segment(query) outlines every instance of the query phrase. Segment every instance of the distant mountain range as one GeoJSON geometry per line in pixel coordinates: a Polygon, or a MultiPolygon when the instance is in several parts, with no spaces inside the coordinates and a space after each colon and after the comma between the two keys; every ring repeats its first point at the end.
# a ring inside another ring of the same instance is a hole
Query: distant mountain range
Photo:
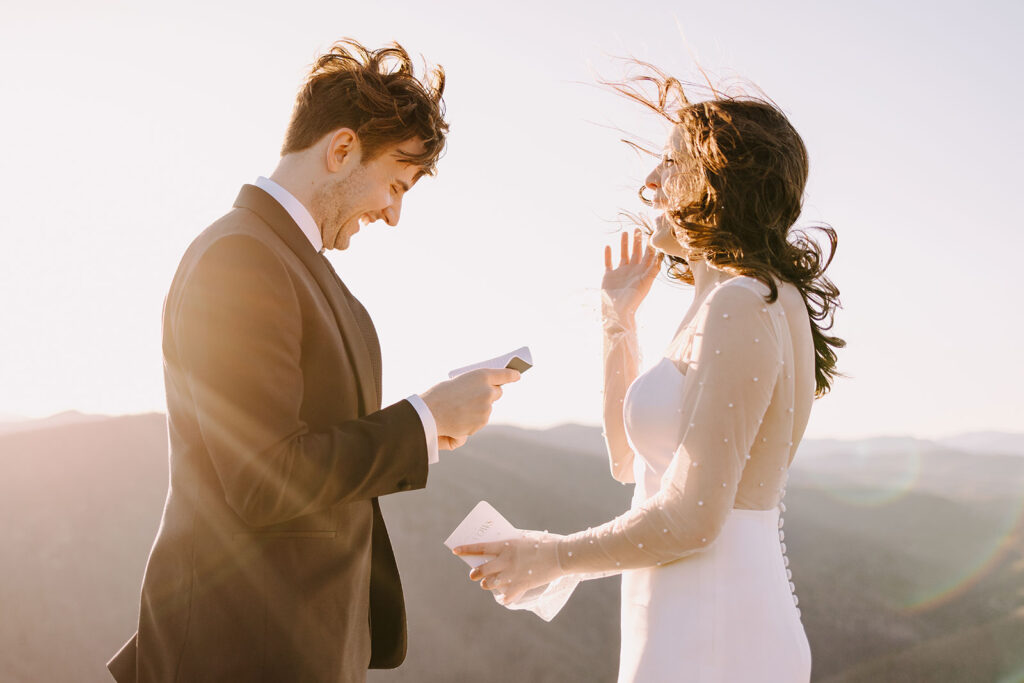
{"type": "MultiPolygon", "coordinates": [[[[1012,455],[1024,457],[1024,433],[1016,433],[985,431],[968,433],[931,440],[907,436],[883,436],[849,440],[831,439],[805,439],[800,446],[800,458],[812,458],[823,455],[846,454],[854,453],[862,455],[885,455],[893,452],[914,450],[931,452],[945,449],[973,455],[1012,455]]],[[[567,450],[589,453],[604,457],[604,444],[599,427],[566,424],[543,430],[533,430],[510,426],[499,425],[488,427],[489,433],[501,433],[530,442],[567,450]]]]}
{"type": "MultiPolygon", "coordinates": [[[[945,448],[971,454],[1024,456],[1024,432],[1018,433],[990,431],[977,431],[932,440],[920,439],[908,436],[883,436],[849,440],[831,439],[805,439],[800,446],[801,456],[805,458],[819,455],[855,453],[862,454],[885,454],[896,450],[919,449],[934,450],[945,448]]],[[[599,427],[575,424],[563,424],[551,428],[538,430],[506,425],[490,425],[487,433],[508,435],[527,442],[604,457],[604,443],[599,427]]],[[[43,418],[26,418],[11,414],[0,414],[0,435],[112,419],[109,415],[83,413],[71,410],[43,418]]]]}
{"type": "MultiPolygon", "coordinates": [[[[1024,679],[1024,435],[980,433],[933,441],[887,437],[857,441],[807,440],[800,447],[787,491],[786,540],[814,659],[814,680],[830,683],[906,681],[992,683],[1024,679]]],[[[466,577],[467,568],[440,543],[476,502],[486,498],[518,526],[568,532],[606,520],[626,509],[631,491],[608,477],[600,429],[567,424],[547,431],[490,426],[432,468],[427,489],[386,497],[382,502],[406,588],[410,634],[409,658],[400,669],[370,673],[370,683],[453,681],[614,681],[618,654],[618,579],[582,583],[559,617],[547,624],[529,613],[505,611],[466,577]]],[[[70,414],[0,426],[0,682],[109,681],[103,663],[134,630],[142,572],[167,491],[167,436],[162,414],[109,417],[70,414]]]]}
{"type": "Polygon", "coordinates": [[[1024,433],[1011,433],[987,431],[967,433],[942,439],[938,443],[951,448],[973,453],[977,452],[995,454],[1024,455],[1024,433]]]}
{"type": "Polygon", "coordinates": [[[11,415],[0,416],[0,435],[39,430],[75,424],[80,424],[110,419],[111,416],[86,414],[76,411],[66,411],[45,418],[33,419],[23,418],[11,415]]]}

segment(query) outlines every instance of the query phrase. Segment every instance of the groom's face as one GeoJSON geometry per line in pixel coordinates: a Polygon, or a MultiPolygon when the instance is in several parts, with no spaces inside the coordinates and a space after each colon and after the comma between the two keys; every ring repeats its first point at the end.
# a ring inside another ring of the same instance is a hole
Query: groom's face
{"type": "Polygon", "coordinates": [[[403,155],[414,155],[423,151],[424,145],[420,139],[414,138],[386,148],[371,160],[363,163],[360,152],[356,151],[321,189],[314,199],[316,214],[321,217],[321,231],[325,248],[342,250],[348,248],[351,238],[365,225],[382,219],[389,226],[398,225],[405,193],[409,191],[423,173],[423,168],[403,160],[403,155]]]}

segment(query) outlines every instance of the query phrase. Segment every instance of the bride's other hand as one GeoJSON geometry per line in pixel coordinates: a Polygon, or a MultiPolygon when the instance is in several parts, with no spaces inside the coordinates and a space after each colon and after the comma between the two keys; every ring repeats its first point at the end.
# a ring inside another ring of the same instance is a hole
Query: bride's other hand
{"type": "Polygon", "coordinates": [[[635,229],[633,233],[631,250],[629,234],[625,231],[621,234],[619,263],[617,267],[612,267],[612,247],[606,245],[604,255],[605,270],[602,282],[602,293],[606,303],[612,307],[613,311],[605,311],[605,315],[612,314],[622,319],[632,317],[650,290],[659,268],[661,254],[643,239],[642,231],[635,229]]]}
{"type": "Polygon", "coordinates": [[[516,600],[531,588],[549,583],[562,575],[557,554],[557,543],[562,536],[542,532],[526,531],[521,539],[464,545],[454,548],[453,553],[460,556],[473,555],[492,555],[493,559],[471,570],[470,579],[479,581],[482,589],[495,591],[503,605],[507,605],[516,600]]]}

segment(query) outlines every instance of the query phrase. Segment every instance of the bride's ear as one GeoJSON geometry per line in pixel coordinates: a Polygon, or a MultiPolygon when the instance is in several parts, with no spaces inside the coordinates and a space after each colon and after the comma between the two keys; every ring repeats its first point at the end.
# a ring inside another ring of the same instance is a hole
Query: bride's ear
{"type": "Polygon", "coordinates": [[[359,163],[361,156],[361,151],[357,134],[351,128],[341,128],[334,131],[327,136],[327,142],[324,150],[326,170],[330,173],[335,173],[342,169],[345,164],[359,163]]]}

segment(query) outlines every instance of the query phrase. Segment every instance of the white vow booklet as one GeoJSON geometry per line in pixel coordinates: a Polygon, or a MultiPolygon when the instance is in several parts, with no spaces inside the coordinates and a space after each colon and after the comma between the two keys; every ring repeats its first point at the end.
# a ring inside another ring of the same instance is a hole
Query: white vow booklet
{"type": "MultiPolygon", "coordinates": [[[[456,528],[444,543],[450,549],[466,544],[507,540],[520,538],[524,532],[515,528],[494,507],[482,500],[456,528]]],[[[561,577],[555,581],[529,590],[514,602],[503,606],[515,610],[530,610],[546,621],[550,621],[558,613],[568,600],[579,581],[578,577],[570,575],[561,577]]],[[[490,555],[460,556],[469,566],[476,567],[494,558],[490,555]]],[[[501,604],[498,595],[494,594],[495,600],[501,604]]]]}
{"type": "MultiPolygon", "coordinates": [[[[492,506],[485,501],[480,501],[452,533],[444,543],[450,550],[458,546],[478,543],[516,539],[521,536],[521,532],[515,528],[492,506]]],[[[490,555],[460,556],[466,562],[472,567],[476,567],[494,558],[490,555]]]]}
{"type": "Polygon", "coordinates": [[[514,369],[522,373],[534,365],[529,347],[524,346],[503,355],[477,363],[459,368],[449,372],[449,379],[453,379],[458,376],[470,371],[484,368],[495,369],[509,368],[514,369]]]}

